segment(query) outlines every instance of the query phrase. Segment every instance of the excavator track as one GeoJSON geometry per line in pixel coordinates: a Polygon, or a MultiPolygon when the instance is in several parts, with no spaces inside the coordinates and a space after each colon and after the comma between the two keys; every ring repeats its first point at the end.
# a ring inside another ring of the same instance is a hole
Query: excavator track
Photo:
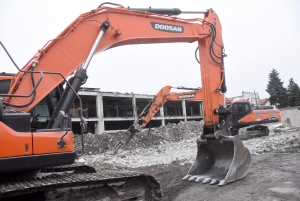
{"type": "Polygon", "coordinates": [[[251,126],[240,128],[238,131],[238,135],[241,136],[242,139],[245,140],[258,137],[267,136],[269,135],[269,130],[267,126],[261,125],[257,125],[255,126],[251,126]]]}
{"type": "MultiPolygon", "coordinates": [[[[117,183],[140,182],[144,188],[146,193],[145,200],[156,200],[162,196],[159,183],[156,181],[152,175],[142,173],[133,171],[104,171],[100,173],[82,173],[74,174],[76,173],[51,174],[24,181],[10,182],[0,184],[0,198],[3,198],[26,194],[38,192],[45,192],[65,188],[69,188],[86,186],[99,185],[111,185],[117,183]]],[[[46,168],[45,172],[54,172],[54,169],[59,170],[63,170],[79,169],[75,166],[66,167],[58,167],[46,168]]],[[[83,167],[85,168],[89,166],[83,167]]]]}
{"type": "Polygon", "coordinates": [[[44,173],[57,172],[74,171],[77,173],[81,172],[82,173],[96,173],[96,169],[90,166],[77,164],[72,164],[74,165],[57,166],[49,167],[41,169],[41,172],[44,173]]]}

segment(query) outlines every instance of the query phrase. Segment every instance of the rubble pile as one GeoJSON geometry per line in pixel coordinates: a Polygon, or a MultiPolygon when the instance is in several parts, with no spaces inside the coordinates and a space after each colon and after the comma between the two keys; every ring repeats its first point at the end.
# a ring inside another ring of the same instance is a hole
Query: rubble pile
{"type": "MultiPolygon", "coordinates": [[[[195,139],[200,132],[200,125],[199,121],[189,121],[187,122],[181,122],[177,124],[171,123],[165,126],[161,126],[156,128],[149,129],[144,129],[140,132],[135,135],[131,140],[125,150],[129,150],[143,148],[154,147],[170,142],[178,142],[182,140],[195,139]]],[[[119,131],[121,132],[108,133],[104,133],[100,135],[91,134],[89,133],[84,135],[84,142],[85,154],[92,155],[97,154],[104,153],[113,149],[116,144],[122,139],[126,138],[127,136],[125,131],[119,131]]],[[[75,135],[74,140],[76,149],[81,149],[81,135],[75,135]]]]}
{"type": "Polygon", "coordinates": [[[250,140],[244,141],[244,145],[248,147],[251,151],[252,156],[253,155],[257,155],[266,152],[300,152],[300,128],[293,127],[289,127],[283,124],[277,124],[280,125],[274,128],[269,128],[271,132],[269,136],[267,136],[259,138],[255,138],[250,140]]]}
{"type": "MultiPolygon", "coordinates": [[[[200,133],[200,122],[194,121],[185,123],[181,122],[178,124],[170,124],[158,128],[152,129],[148,136],[148,130],[144,130],[132,139],[129,145],[124,150],[120,150],[117,155],[110,154],[109,150],[114,147],[115,143],[123,137],[126,136],[125,132],[109,133],[98,135],[87,134],[85,138],[87,154],[79,159],[78,162],[100,167],[106,164],[112,165],[115,169],[143,167],[160,164],[166,166],[174,162],[178,162],[181,166],[187,163],[191,164],[195,161],[197,150],[196,138],[200,133]]],[[[269,127],[271,135],[267,136],[249,139],[244,141],[244,145],[249,148],[252,155],[256,156],[268,152],[300,152],[300,128],[295,128],[287,127],[283,124],[276,124],[269,127]]],[[[76,136],[76,140],[78,141],[78,136],[76,136]]]]}
{"type": "Polygon", "coordinates": [[[142,167],[146,167],[160,164],[166,166],[176,161],[183,165],[186,163],[190,164],[194,162],[197,152],[197,148],[195,140],[183,140],[179,142],[165,142],[159,145],[153,147],[143,148],[139,148],[128,150],[123,150],[119,151],[117,155],[108,154],[109,152],[103,154],[91,155],[86,155],[80,158],[78,162],[94,166],[95,167],[100,167],[104,164],[108,164],[113,165],[113,169],[133,168],[142,167]]]}

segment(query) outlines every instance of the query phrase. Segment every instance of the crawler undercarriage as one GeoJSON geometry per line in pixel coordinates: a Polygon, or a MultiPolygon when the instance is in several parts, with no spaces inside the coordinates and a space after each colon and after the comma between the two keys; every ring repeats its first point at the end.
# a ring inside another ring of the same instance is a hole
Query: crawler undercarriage
{"type": "Polygon", "coordinates": [[[110,200],[122,201],[129,200],[145,200],[150,201],[159,199],[162,195],[159,184],[152,175],[131,171],[108,171],[97,173],[94,168],[87,166],[77,166],[73,165],[71,166],[66,166],[52,167],[40,170],[40,173],[37,173],[35,177],[20,180],[10,181],[2,181],[0,185],[0,198],[6,198],[23,195],[40,192],[44,194],[46,200],[64,200],[65,194],[70,188],[74,189],[78,188],[89,189],[93,188],[97,190],[97,200],[107,199],[109,196],[110,200]]]}

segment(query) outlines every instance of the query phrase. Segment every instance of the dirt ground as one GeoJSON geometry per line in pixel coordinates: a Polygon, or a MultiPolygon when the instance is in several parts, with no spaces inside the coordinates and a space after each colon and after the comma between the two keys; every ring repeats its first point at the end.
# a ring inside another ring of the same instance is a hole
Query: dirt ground
{"type": "MultiPolygon", "coordinates": [[[[127,169],[150,173],[160,182],[163,192],[163,196],[162,201],[172,201],[233,200],[277,201],[286,200],[300,200],[300,128],[291,128],[278,124],[270,127],[270,136],[245,140],[244,143],[250,150],[252,155],[252,162],[250,171],[245,178],[221,187],[214,185],[185,181],[181,180],[187,173],[196,156],[196,144],[194,140],[196,138],[199,126],[199,122],[191,122],[189,123],[172,124],[153,130],[151,137],[149,137],[147,132],[143,133],[131,143],[129,147],[123,150],[114,157],[107,155],[103,148],[96,143],[95,136],[90,135],[90,139],[86,139],[91,146],[86,147],[89,151],[87,155],[78,160],[79,162],[94,166],[99,171],[106,169],[127,169]],[[91,154],[98,151],[90,147],[97,147],[99,152],[91,154]]],[[[121,133],[106,134],[106,142],[111,142],[104,146],[109,150],[115,140],[120,138],[121,133]]],[[[80,200],[98,200],[96,196],[89,196],[85,194],[80,200]]]]}
{"type": "MultiPolygon", "coordinates": [[[[147,167],[129,168],[132,170],[151,173],[160,182],[163,192],[163,197],[160,201],[206,201],[204,200],[221,201],[228,200],[239,201],[243,200],[248,201],[293,201],[300,200],[300,161],[299,159],[300,153],[273,153],[271,152],[252,157],[252,162],[251,169],[247,176],[241,180],[226,185],[221,187],[214,185],[185,181],[181,179],[188,171],[190,167],[190,164],[183,165],[179,162],[174,162],[168,165],[155,165],[147,167]]],[[[94,193],[90,196],[86,194],[82,194],[81,197],[76,197],[80,200],[98,200],[94,193]]],[[[111,165],[104,164],[102,167],[97,167],[98,171],[108,168],[115,168],[111,165]]]]}
{"type": "Polygon", "coordinates": [[[151,168],[138,168],[137,170],[151,172],[160,183],[162,187],[164,195],[162,200],[167,201],[198,201],[211,200],[215,201],[234,200],[240,201],[243,200],[252,201],[256,200],[263,201],[300,200],[300,166],[299,153],[267,153],[252,157],[252,166],[250,171],[244,179],[226,185],[222,187],[215,185],[205,184],[193,182],[183,181],[180,179],[186,174],[190,167],[190,164],[181,165],[175,162],[167,166],[151,166],[151,168]]]}
{"type": "MultiPolygon", "coordinates": [[[[185,181],[182,180],[189,170],[196,157],[197,147],[195,141],[200,132],[200,122],[192,121],[187,123],[182,122],[178,124],[169,124],[165,126],[149,130],[145,130],[133,138],[128,147],[119,151],[117,155],[111,155],[110,152],[116,143],[121,139],[126,136],[125,132],[109,133],[98,135],[89,134],[85,135],[85,146],[86,154],[78,159],[76,163],[89,165],[94,167],[99,172],[106,170],[133,170],[152,174],[160,183],[163,193],[163,197],[160,201],[222,201],[226,200],[239,201],[243,200],[248,201],[292,201],[300,200],[300,128],[290,127],[282,123],[269,125],[270,135],[262,137],[243,140],[244,145],[250,150],[252,157],[251,169],[245,178],[221,187],[214,185],[185,181]]],[[[100,199],[103,187],[87,187],[79,189],[69,189],[62,200],[77,201],[120,201],[107,195],[104,199],[100,199]]],[[[75,136],[76,148],[80,147],[80,136],[75,136]]],[[[43,200],[34,198],[24,200],[43,200]]]]}

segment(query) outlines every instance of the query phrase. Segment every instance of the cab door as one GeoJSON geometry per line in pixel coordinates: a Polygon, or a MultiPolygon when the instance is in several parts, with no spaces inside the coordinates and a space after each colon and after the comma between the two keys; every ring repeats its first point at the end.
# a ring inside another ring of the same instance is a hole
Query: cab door
{"type": "Polygon", "coordinates": [[[251,108],[249,102],[236,102],[238,103],[233,103],[232,106],[232,110],[231,121],[233,125],[238,123],[239,120],[251,112],[251,108]]]}

